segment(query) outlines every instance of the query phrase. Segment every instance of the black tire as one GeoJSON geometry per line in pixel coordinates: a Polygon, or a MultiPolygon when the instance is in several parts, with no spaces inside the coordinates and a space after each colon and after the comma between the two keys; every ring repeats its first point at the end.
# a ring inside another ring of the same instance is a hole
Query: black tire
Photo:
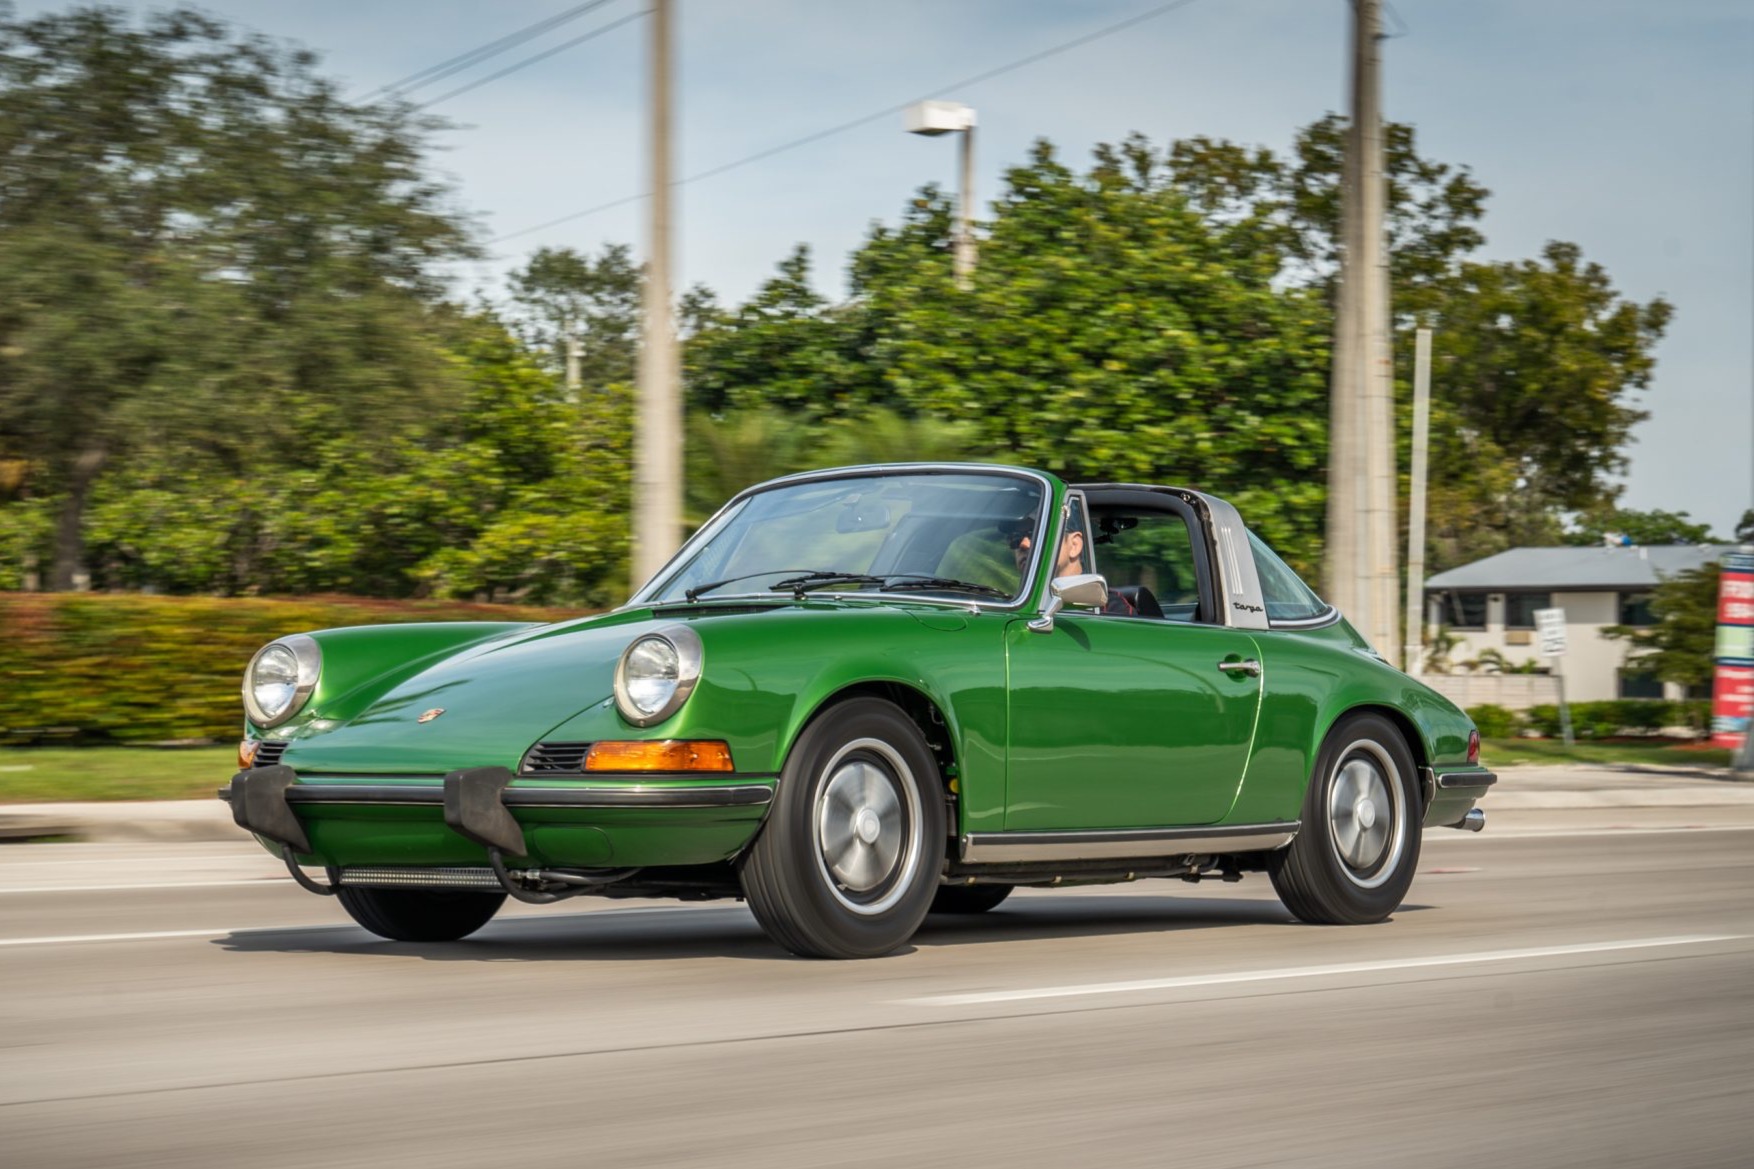
{"type": "Polygon", "coordinates": [[[945,914],[968,915],[984,913],[994,909],[1008,897],[1014,887],[1008,884],[940,886],[933,898],[929,911],[933,914],[945,914]]]}
{"type": "Polygon", "coordinates": [[[359,925],[385,939],[410,942],[441,942],[459,940],[484,926],[504,903],[506,894],[462,890],[400,889],[342,886],[336,894],[339,902],[359,925]]]}
{"type": "Polygon", "coordinates": [[[1300,831],[1290,846],[1268,855],[1268,869],[1274,887],[1288,909],[1300,920],[1314,924],[1368,924],[1384,920],[1400,906],[1414,878],[1420,851],[1423,808],[1414,760],[1401,732],[1388,719],[1371,713],[1348,716],[1335,725],[1320,748],[1303,807],[1300,831]]]}
{"type": "Polygon", "coordinates": [[[904,944],[919,929],[938,887],[945,838],[944,800],[936,762],[917,726],[899,709],[881,699],[857,698],[829,708],[806,728],[788,756],[766,821],[740,869],[741,885],[758,922],[775,942],[799,956],[842,959],[880,956],[904,944]]]}

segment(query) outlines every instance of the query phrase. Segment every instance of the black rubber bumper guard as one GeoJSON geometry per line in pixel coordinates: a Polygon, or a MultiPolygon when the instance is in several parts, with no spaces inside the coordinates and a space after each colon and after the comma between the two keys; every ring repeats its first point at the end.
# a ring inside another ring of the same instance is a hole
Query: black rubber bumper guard
{"type": "MultiPolygon", "coordinates": [[[[517,883],[505,864],[504,855],[524,856],[526,847],[522,830],[503,803],[504,792],[515,776],[504,766],[456,770],[443,777],[443,813],[446,824],[459,835],[487,849],[489,863],[503,889],[516,899],[541,903],[564,899],[574,893],[535,892],[517,883]]],[[[243,828],[280,846],[280,854],[291,875],[303,888],[321,895],[335,895],[341,883],[337,868],[326,865],[327,886],[311,880],[297,864],[296,856],[313,850],[302,825],[288,803],[287,792],[299,779],[290,766],[275,765],[238,772],[221,795],[230,803],[234,821],[243,828]]],[[[589,891],[589,884],[576,891],[589,891]]]]}

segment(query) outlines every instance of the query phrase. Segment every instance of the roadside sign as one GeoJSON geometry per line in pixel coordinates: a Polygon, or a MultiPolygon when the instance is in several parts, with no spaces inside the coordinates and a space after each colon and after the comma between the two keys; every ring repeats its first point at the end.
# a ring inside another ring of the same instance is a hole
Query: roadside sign
{"type": "Polygon", "coordinates": [[[1560,657],[1566,653],[1567,647],[1565,612],[1562,608],[1547,608],[1534,611],[1533,615],[1537,627],[1540,655],[1547,657],[1560,657]]]}
{"type": "Polygon", "coordinates": [[[1749,735],[1754,708],[1754,554],[1731,552],[1723,558],[1716,632],[1716,664],[1712,719],[1712,744],[1733,749],[1743,746],[1749,735]]]}

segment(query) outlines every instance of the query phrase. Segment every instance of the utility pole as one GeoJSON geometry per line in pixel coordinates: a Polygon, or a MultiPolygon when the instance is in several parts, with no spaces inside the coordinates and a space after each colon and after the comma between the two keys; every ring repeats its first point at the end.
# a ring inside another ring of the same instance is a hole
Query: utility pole
{"type": "Polygon", "coordinates": [[[578,334],[578,327],[576,321],[569,321],[566,328],[565,345],[565,385],[567,401],[578,402],[582,386],[581,365],[582,347],[578,334]]]}
{"type": "Polygon", "coordinates": [[[651,9],[650,100],[650,215],[638,381],[639,398],[634,439],[634,487],[632,543],[632,588],[636,589],[662,567],[680,544],[682,533],[682,416],[677,342],[672,318],[670,265],[673,17],[674,0],[653,0],[651,9]]]}
{"type": "Polygon", "coordinates": [[[1380,100],[1380,0],[1354,0],[1351,112],[1342,191],[1342,260],[1331,394],[1328,541],[1325,569],[1328,596],[1387,661],[1399,660],[1399,586],[1395,489],[1393,386],[1388,323],[1388,295],[1383,223],[1385,196],[1380,100]]]}
{"type": "Polygon", "coordinates": [[[1431,330],[1421,326],[1416,332],[1410,490],[1405,645],[1406,671],[1416,677],[1423,673],[1422,616],[1424,601],[1425,535],[1430,400],[1431,330]]]}

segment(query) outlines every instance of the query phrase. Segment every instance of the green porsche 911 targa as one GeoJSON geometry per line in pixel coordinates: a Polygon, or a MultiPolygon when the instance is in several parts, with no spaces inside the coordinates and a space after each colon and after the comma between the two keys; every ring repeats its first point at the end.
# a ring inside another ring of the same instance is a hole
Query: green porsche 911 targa
{"type": "Polygon", "coordinates": [[[1414,875],[1424,826],[1480,827],[1476,801],[1495,780],[1478,762],[1478,733],[1453,703],[1389,665],[1247,528],[1231,504],[1194,490],[1133,484],[1067,484],[1046,473],[994,466],[918,464],[846,468],[785,477],[738,494],[620,609],[555,625],[456,623],[345,628],[287,635],[260,649],[246,668],[243,768],[222,793],[236,817],[311,891],[331,895],[366,929],[399,941],[454,941],[482,927],[504,902],[599,897],[745,898],[772,939],[798,955],[865,958],[903,946],[928,913],[977,913],[996,907],[1012,889],[1265,871],[1291,913],[1308,922],[1375,923],[1399,907],[1414,875]]]}

